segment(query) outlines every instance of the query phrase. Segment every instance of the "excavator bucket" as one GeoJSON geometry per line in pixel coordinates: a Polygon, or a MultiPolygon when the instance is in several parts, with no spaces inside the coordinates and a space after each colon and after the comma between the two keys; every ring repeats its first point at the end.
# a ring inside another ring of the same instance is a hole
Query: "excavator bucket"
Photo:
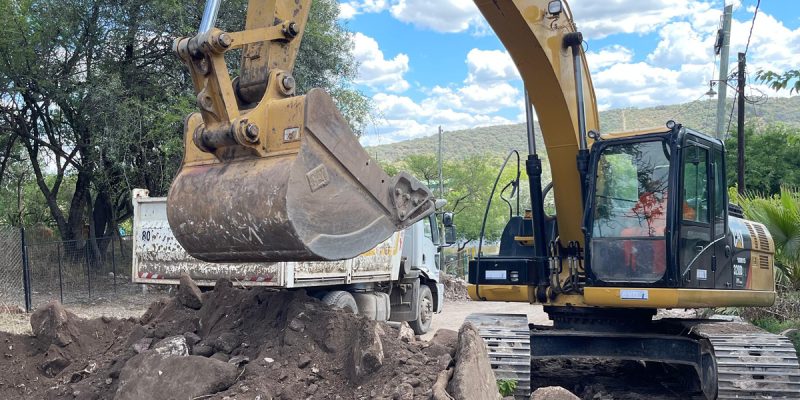
{"type": "Polygon", "coordinates": [[[291,74],[311,5],[311,0],[250,0],[244,32],[225,32],[213,27],[220,0],[209,0],[197,36],[175,40],[174,50],[191,72],[199,111],[189,116],[185,123],[183,163],[169,191],[167,212],[169,224],[179,243],[194,257],[208,262],[233,262],[322,261],[352,258],[373,248],[397,231],[409,226],[435,210],[431,191],[407,173],[389,177],[361,146],[329,95],[320,89],[314,89],[301,96],[296,95],[296,82],[291,74]],[[231,80],[224,53],[241,48],[240,76],[231,80]]]}
{"type": "MultiPolygon", "coordinates": [[[[429,189],[405,172],[392,178],[365,152],[325,91],[314,89],[305,96],[295,97],[273,105],[269,111],[278,110],[289,119],[298,118],[304,122],[298,127],[279,130],[280,138],[274,138],[274,128],[266,132],[268,146],[277,140],[295,150],[274,151],[263,157],[256,155],[225,158],[225,152],[236,153],[234,149],[224,148],[217,152],[223,159],[208,157],[192,161],[200,153],[193,147],[195,126],[202,126],[202,119],[196,113],[187,120],[187,156],[170,190],[168,200],[168,219],[178,241],[193,257],[212,262],[255,261],[307,261],[344,259],[354,257],[376,246],[396,231],[409,226],[434,211],[434,201],[429,189]]],[[[249,115],[251,120],[258,120],[257,116],[249,115]]]]}

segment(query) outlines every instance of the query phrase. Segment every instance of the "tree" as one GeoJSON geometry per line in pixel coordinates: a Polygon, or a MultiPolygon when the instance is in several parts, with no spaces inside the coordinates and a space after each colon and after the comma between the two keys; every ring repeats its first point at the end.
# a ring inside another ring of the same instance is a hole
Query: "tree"
{"type": "MultiPolygon", "coordinates": [[[[459,250],[479,239],[485,210],[492,187],[499,171],[502,160],[478,156],[471,156],[461,160],[448,160],[443,163],[445,198],[448,202],[444,210],[453,213],[459,241],[459,250]]],[[[509,218],[509,207],[500,198],[501,190],[516,177],[516,168],[510,162],[499,182],[487,220],[485,232],[485,241],[489,242],[498,240],[509,218]]],[[[438,173],[437,158],[432,154],[410,155],[398,162],[395,168],[407,171],[425,183],[438,195],[438,173]]],[[[525,196],[520,199],[520,208],[527,208],[527,204],[524,199],[530,198],[525,196]]],[[[516,201],[511,198],[515,213],[516,201]]],[[[511,194],[507,191],[506,198],[511,194]]],[[[519,189],[516,195],[521,195],[519,189]]]]}
{"type": "Polygon", "coordinates": [[[756,76],[757,80],[765,83],[774,90],[777,91],[789,88],[790,95],[796,93],[800,94],[800,70],[788,70],[782,73],[778,73],[770,71],[759,70],[756,76]]]}
{"type": "MultiPolygon", "coordinates": [[[[76,247],[82,247],[86,225],[94,254],[99,254],[105,244],[96,242],[94,238],[115,234],[117,224],[131,215],[130,192],[133,187],[145,187],[155,196],[165,194],[180,162],[183,150],[182,119],[196,108],[189,75],[170,48],[175,37],[192,35],[199,24],[202,8],[201,2],[180,0],[21,0],[0,3],[0,26],[4,34],[0,39],[0,132],[0,184],[6,176],[9,163],[23,154],[53,222],[64,240],[76,240],[76,247]],[[66,193],[71,199],[65,204],[58,200],[66,193]]],[[[357,125],[366,120],[369,109],[364,96],[349,87],[355,73],[346,30],[337,22],[338,8],[336,0],[316,0],[298,59],[298,85],[301,90],[318,85],[329,90],[352,123],[357,125]]],[[[242,29],[246,1],[235,0],[225,3],[218,26],[227,30],[242,29]]]]}
{"type": "MultiPolygon", "coordinates": [[[[747,190],[769,196],[780,193],[781,186],[800,187],[800,133],[797,129],[782,125],[770,125],[765,127],[757,132],[755,125],[747,125],[745,132],[745,152],[746,164],[745,185],[747,190]]],[[[736,182],[737,166],[737,139],[734,135],[726,140],[727,153],[726,158],[727,179],[730,184],[736,182]]]]}

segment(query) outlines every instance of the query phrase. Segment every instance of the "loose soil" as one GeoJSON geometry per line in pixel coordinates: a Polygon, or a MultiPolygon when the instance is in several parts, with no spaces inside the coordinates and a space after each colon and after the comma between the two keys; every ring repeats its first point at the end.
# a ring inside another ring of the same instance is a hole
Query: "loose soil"
{"type": "Polygon", "coordinates": [[[463,279],[453,275],[448,274],[444,272],[440,272],[440,278],[445,288],[444,298],[448,301],[469,301],[470,299],[467,290],[467,282],[463,279]]]}
{"type": "MultiPolygon", "coordinates": [[[[426,342],[408,342],[398,339],[398,329],[354,315],[332,309],[301,291],[293,292],[233,288],[229,282],[220,282],[212,292],[203,293],[203,305],[198,311],[185,306],[175,297],[154,302],[141,318],[116,319],[112,318],[82,319],[67,312],[61,324],[53,324],[48,336],[59,338],[58,343],[39,337],[0,333],[3,354],[0,363],[0,398],[74,399],[100,399],[123,398],[117,392],[121,379],[129,387],[135,387],[137,376],[162,384],[163,394],[186,385],[213,382],[214,391],[200,394],[203,399],[241,398],[246,399],[427,398],[439,372],[446,369],[451,360],[452,349],[426,342]],[[170,376],[173,371],[145,370],[159,351],[154,350],[165,337],[174,342],[176,336],[183,339],[192,355],[181,357],[193,364],[205,359],[213,369],[200,364],[184,382],[158,381],[160,375],[170,376]],[[234,382],[225,382],[221,376],[202,375],[218,368],[218,360],[233,363],[237,369],[234,382]]],[[[50,305],[52,312],[57,313],[60,305],[50,305]]]]}

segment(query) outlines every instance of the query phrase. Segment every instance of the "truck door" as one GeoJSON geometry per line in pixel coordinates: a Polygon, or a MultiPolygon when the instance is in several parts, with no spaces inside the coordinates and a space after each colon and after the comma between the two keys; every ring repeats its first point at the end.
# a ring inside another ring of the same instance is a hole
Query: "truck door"
{"type": "Polygon", "coordinates": [[[424,219],[424,239],[422,245],[422,263],[430,270],[439,269],[438,245],[439,241],[439,233],[438,226],[435,219],[435,214],[433,214],[424,219]]]}
{"type": "Polygon", "coordinates": [[[682,156],[681,176],[682,180],[681,194],[677,208],[681,226],[679,244],[679,262],[682,280],[687,287],[708,288],[714,287],[715,277],[715,269],[713,265],[715,253],[715,247],[712,238],[711,210],[709,196],[710,180],[710,143],[688,133],[684,141],[682,156]]]}

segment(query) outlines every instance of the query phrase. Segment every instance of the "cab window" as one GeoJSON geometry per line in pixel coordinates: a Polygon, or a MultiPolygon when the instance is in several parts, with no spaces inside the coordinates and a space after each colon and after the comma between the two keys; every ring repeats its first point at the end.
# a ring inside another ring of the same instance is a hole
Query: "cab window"
{"type": "Polygon", "coordinates": [[[726,213],[725,213],[727,205],[726,196],[726,180],[724,166],[723,153],[721,149],[716,149],[713,151],[714,157],[714,176],[715,182],[714,205],[715,227],[715,236],[718,237],[724,235],[725,231],[726,213]]]}
{"type": "Polygon", "coordinates": [[[593,202],[593,221],[591,247],[591,269],[597,278],[606,282],[626,282],[653,283],[663,278],[666,271],[666,245],[667,205],[669,200],[670,148],[664,140],[650,141],[610,145],[603,149],[597,161],[595,190],[593,202]]]}
{"type": "Polygon", "coordinates": [[[425,238],[432,240],[433,238],[432,228],[431,223],[429,218],[425,218],[423,223],[424,229],[424,234],[425,238]]]}
{"type": "Polygon", "coordinates": [[[699,223],[709,223],[708,169],[708,150],[697,146],[690,146],[685,151],[683,170],[684,176],[682,214],[684,221],[699,223]]]}

